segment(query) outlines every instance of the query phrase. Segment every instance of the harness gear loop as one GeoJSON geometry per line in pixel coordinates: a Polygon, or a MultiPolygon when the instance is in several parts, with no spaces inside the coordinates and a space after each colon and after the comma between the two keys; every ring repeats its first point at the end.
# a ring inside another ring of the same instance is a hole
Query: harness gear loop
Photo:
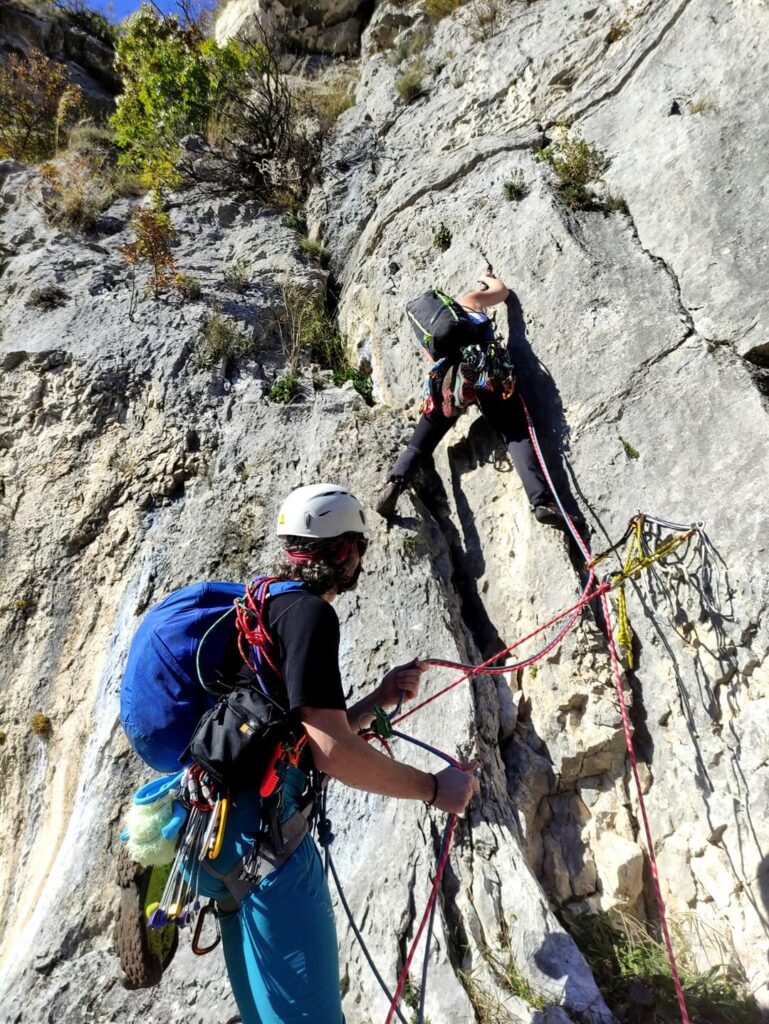
{"type": "Polygon", "coordinates": [[[191,947],[194,954],[200,956],[205,955],[209,953],[218,946],[221,941],[221,934],[215,902],[212,898],[206,905],[202,907],[199,913],[192,939],[191,947]],[[213,914],[216,928],[216,936],[214,942],[207,946],[202,946],[200,942],[205,919],[208,914],[213,914]]]}

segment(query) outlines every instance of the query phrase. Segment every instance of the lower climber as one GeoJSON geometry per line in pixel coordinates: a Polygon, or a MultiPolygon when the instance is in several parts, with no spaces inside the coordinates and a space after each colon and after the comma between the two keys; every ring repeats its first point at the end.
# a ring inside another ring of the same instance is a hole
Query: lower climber
{"type": "Polygon", "coordinates": [[[384,756],[358,734],[375,718],[376,708],[392,707],[417,695],[424,666],[417,660],[390,670],[372,693],[347,708],[339,665],[340,624],[332,605],[338,594],[356,587],[368,541],[365,513],[356,498],[340,485],[318,484],[297,489],[282,503],[277,530],[285,548],[285,557],[278,574],[282,580],[300,581],[302,587],[270,597],[266,604],[264,624],[269,635],[271,658],[281,673],[270,681],[297,728],[308,737],[302,759],[285,767],[282,777],[278,816],[274,823],[283,843],[289,843],[299,822],[295,849],[276,870],[269,871],[270,850],[260,846],[262,861],[254,884],[233,899],[233,887],[224,881],[239,878],[265,825],[258,780],[243,777],[230,787],[231,805],[220,854],[200,865],[199,892],[217,901],[225,962],[243,1024],[343,1024],[334,917],[328,887],[318,850],[301,817],[312,789],[308,779],[320,772],[346,785],[385,796],[422,801],[443,811],[461,814],[480,787],[471,763],[433,775],[384,756]]]}
{"type": "MultiPolygon", "coordinates": [[[[501,436],[518,473],[535,517],[539,522],[557,526],[564,525],[563,517],[545,480],[530,439],[522,403],[513,383],[505,387],[504,371],[495,382],[493,370],[485,387],[473,387],[469,404],[477,404],[482,414],[501,436]]],[[[407,447],[399,456],[390,471],[376,503],[376,511],[387,520],[394,515],[399,497],[411,482],[415,474],[455,423],[458,410],[428,395],[427,403],[407,447]]],[[[456,301],[473,325],[481,325],[479,349],[486,352],[494,340],[493,325],[486,312],[488,308],[507,301],[509,288],[494,275],[491,266],[478,279],[484,289],[466,293],[456,301]]],[[[464,371],[467,348],[462,352],[460,340],[454,355],[443,361],[458,366],[460,375],[464,371]]],[[[500,364],[512,372],[510,364],[501,359],[500,364]]],[[[462,381],[458,387],[467,388],[462,381]]]]}

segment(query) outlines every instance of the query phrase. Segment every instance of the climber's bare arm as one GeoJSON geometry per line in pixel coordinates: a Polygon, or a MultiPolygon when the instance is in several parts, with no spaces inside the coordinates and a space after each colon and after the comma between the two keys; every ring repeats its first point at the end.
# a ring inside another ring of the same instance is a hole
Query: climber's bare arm
{"type": "Polygon", "coordinates": [[[486,308],[490,307],[505,301],[509,294],[509,289],[502,281],[490,274],[484,273],[479,276],[478,280],[488,286],[486,290],[473,291],[462,296],[458,301],[462,307],[478,312],[485,312],[486,308]]]}

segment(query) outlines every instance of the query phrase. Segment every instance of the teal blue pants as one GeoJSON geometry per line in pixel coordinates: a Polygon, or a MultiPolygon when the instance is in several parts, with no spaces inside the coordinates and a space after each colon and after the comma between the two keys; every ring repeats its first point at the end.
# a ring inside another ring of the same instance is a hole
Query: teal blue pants
{"type": "MultiPolygon", "coordinates": [[[[223,952],[233,992],[244,1024],[343,1024],[340,993],[337,937],[329,890],[318,850],[309,834],[290,859],[280,868],[265,877],[243,902],[238,912],[220,915],[223,952]]],[[[224,873],[249,850],[259,819],[258,804],[250,793],[239,793],[234,797],[221,852],[215,864],[218,871],[224,873]]],[[[303,787],[303,774],[291,768],[297,774],[285,780],[282,819],[289,817],[296,805],[295,798],[303,787]]],[[[200,895],[216,898],[227,894],[222,882],[208,874],[201,874],[200,895]]]]}

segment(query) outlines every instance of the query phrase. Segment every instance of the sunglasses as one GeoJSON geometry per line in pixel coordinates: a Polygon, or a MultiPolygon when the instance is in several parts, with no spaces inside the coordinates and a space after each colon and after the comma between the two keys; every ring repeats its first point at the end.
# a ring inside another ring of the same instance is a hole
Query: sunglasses
{"type": "Polygon", "coordinates": [[[361,558],[363,557],[367,550],[369,545],[369,540],[361,535],[356,536],[356,543],[358,556],[361,558]]]}

